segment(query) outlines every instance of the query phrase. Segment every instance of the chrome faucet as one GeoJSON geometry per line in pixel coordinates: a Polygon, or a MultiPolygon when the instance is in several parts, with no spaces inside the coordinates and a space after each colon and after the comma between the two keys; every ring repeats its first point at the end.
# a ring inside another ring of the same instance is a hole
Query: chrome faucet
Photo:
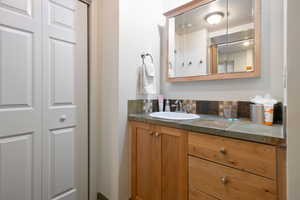
{"type": "Polygon", "coordinates": [[[183,106],[182,101],[178,100],[176,100],[174,104],[170,106],[173,108],[176,108],[175,112],[183,112],[183,106]]]}

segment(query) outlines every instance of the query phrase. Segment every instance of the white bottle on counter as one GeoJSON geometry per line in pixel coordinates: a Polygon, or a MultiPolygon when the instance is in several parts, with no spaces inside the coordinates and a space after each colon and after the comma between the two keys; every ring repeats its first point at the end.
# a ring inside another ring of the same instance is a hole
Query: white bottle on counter
{"type": "Polygon", "coordinates": [[[164,101],[164,97],[161,95],[159,95],[158,98],[159,112],[163,112],[164,101]]]}
{"type": "Polygon", "coordinates": [[[165,112],[170,112],[170,104],[169,100],[166,100],[165,112]]]}

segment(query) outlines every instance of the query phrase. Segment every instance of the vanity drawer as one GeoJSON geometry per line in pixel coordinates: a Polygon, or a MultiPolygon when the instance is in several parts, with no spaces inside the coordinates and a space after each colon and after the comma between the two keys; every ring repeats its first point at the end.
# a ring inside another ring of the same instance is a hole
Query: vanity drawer
{"type": "Polygon", "coordinates": [[[189,183],[190,193],[193,197],[193,199],[206,199],[202,198],[203,192],[210,195],[222,200],[277,200],[276,182],[270,179],[262,177],[252,174],[228,167],[221,165],[208,161],[194,157],[190,156],[189,159],[189,183]],[[199,194],[199,198],[197,197],[199,194]]]}
{"type": "Polygon", "coordinates": [[[266,177],[274,179],[276,178],[276,148],[273,146],[261,144],[239,140],[226,138],[222,137],[196,133],[189,133],[189,154],[197,157],[209,160],[223,164],[232,167],[266,177]]]}
{"type": "Polygon", "coordinates": [[[194,188],[190,186],[189,191],[189,200],[219,200],[215,198],[202,192],[198,190],[196,189],[198,188],[194,188]]]}

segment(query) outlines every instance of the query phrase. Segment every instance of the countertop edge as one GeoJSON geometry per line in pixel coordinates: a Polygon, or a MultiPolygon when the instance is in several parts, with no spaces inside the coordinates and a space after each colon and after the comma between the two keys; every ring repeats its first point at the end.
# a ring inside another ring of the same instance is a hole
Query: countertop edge
{"type": "Polygon", "coordinates": [[[218,129],[218,128],[194,126],[172,121],[157,119],[152,119],[140,117],[136,117],[128,115],[128,119],[129,121],[133,121],[137,122],[146,123],[154,125],[165,126],[167,127],[179,129],[191,132],[200,133],[204,134],[217,136],[229,138],[242,140],[246,141],[259,143],[271,145],[276,146],[281,146],[285,147],[286,139],[269,136],[261,135],[256,135],[243,132],[234,131],[230,130],[218,129]]]}

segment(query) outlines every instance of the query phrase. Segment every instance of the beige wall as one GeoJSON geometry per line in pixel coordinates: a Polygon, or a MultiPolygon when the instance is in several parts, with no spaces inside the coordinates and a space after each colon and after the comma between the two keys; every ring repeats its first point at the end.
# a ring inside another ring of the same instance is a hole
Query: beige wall
{"type": "MultiPolygon", "coordinates": [[[[160,59],[160,30],[159,25],[163,23],[161,0],[120,0],[119,33],[119,91],[119,104],[120,108],[119,113],[119,118],[120,128],[118,137],[119,139],[119,149],[120,161],[119,165],[120,169],[119,184],[119,199],[128,199],[130,195],[130,181],[129,177],[130,173],[129,162],[129,138],[127,123],[127,101],[130,99],[135,99],[140,97],[137,93],[137,72],[138,68],[143,63],[140,56],[142,52],[151,53],[154,59],[157,74],[159,78],[160,66],[159,67],[160,59]]],[[[157,88],[159,88],[159,79],[157,79],[157,88]]]]}
{"type": "Polygon", "coordinates": [[[119,14],[118,10],[119,6],[118,0],[103,0],[99,1],[92,1],[90,8],[90,26],[91,30],[90,35],[90,107],[90,125],[91,159],[90,163],[91,167],[90,194],[90,199],[96,199],[96,193],[100,192],[112,200],[119,200],[118,189],[119,166],[118,143],[118,127],[119,123],[118,119],[119,115],[118,97],[119,93],[118,86],[119,82],[118,55],[118,37],[119,33],[118,18],[119,14]]]}
{"type": "MultiPolygon", "coordinates": [[[[161,88],[161,92],[169,98],[187,98],[209,100],[249,100],[250,97],[260,94],[270,93],[273,96],[279,100],[283,100],[283,51],[283,0],[263,0],[262,11],[262,19],[263,23],[262,32],[262,74],[261,78],[255,79],[232,80],[218,81],[190,82],[192,83],[169,83],[165,82],[164,75],[162,77],[161,88]]],[[[169,0],[162,0],[167,4],[168,4],[169,0]]],[[[181,0],[177,0],[179,6],[181,0]]],[[[166,44],[164,44],[164,49],[166,49],[166,44]]],[[[167,63],[165,59],[162,63],[167,63]]],[[[165,51],[163,55],[167,55],[165,51]]],[[[163,69],[167,69],[165,65],[163,69]]],[[[175,0],[172,1],[173,4],[175,0]]]]}
{"type": "Polygon", "coordinates": [[[286,0],[288,9],[287,12],[287,67],[288,71],[287,92],[288,114],[287,119],[288,153],[288,200],[296,200],[300,199],[300,159],[299,150],[300,136],[299,125],[300,103],[300,82],[299,78],[300,70],[300,63],[299,59],[300,51],[300,43],[299,39],[300,33],[299,19],[300,0],[286,0]]]}
{"type": "MultiPolygon", "coordinates": [[[[97,168],[94,174],[96,177],[96,188],[92,184],[92,196],[95,190],[102,193],[111,200],[128,200],[130,196],[130,174],[129,151],[129,136],[127,130],[127,100],[138,98],[137,91],[137,70],[141,63],[140,53],[145,52],[152,53],[157,71],[159,74],[160,52],[160,39],[159,24],[162,24],[162,8],[160,0],[151,1],[147,0],[104,0],[99,1],[98,14],[94,16],[94,20],[98,22],[98,35],[93,36],[98,38],[98,51],[94,57],[99,63],[95,63],[92,73],[92,99],[91,107],[97,109],[92,111],[92,126],[93,159],[97,164],[97,168]]],[[[92,46],[97,47],[92,41],[92,46]]],[[[156,83],[159,84],[159,78],[156,83]]]]}
{"type": "Polygon", "coordinates": [[[100,80],[101,96],[100,104],[101,114],[99,122],[100,126],[99,150],[99,163],[98,190],[112,200],[118,200],[118,178],[119,174],[118,169],[119,162],[118,147],[118,128],[119,120],[118,122],[119,112],[118,100],[119,92],[118,87],[119,81],[118,74],[119,76],[118,59],[118,49],[119,43],[118,39],[119,33],[119,20],[118,18],[119,14],[118,10],[119,6],[119,0],[102,0],[102,10],[100,11],[101,25],[101,43],[102,47],[101,67],[101,76],[100,80]]]}
{"type": "Polygon", "coordinates": [[[98,137],[100,132],[99,119],[100,121],[100,103],[99,105],[100,97],[100,70],[99,66],[101,58],[100,53],[101,48],[99,48],[100,44],[100,30],[99,11],[101,7],[100,1],[92,1],[92,4],[90,5],[89,14],[90,19],[89,24],[90,29],[89,34],[89,39],[90,51],[89,56],[90,64],[89,68],[90,72],[89,77],[89,102],[90,108],[89,112],[90,140],[90,176],[90,199],[92,200],[97,198],[98,186],[98,181],[96,177],[98,176],[98,157],[99,159],[98,151],[99,153],[98,146],[99,141],[98,137]]]}

